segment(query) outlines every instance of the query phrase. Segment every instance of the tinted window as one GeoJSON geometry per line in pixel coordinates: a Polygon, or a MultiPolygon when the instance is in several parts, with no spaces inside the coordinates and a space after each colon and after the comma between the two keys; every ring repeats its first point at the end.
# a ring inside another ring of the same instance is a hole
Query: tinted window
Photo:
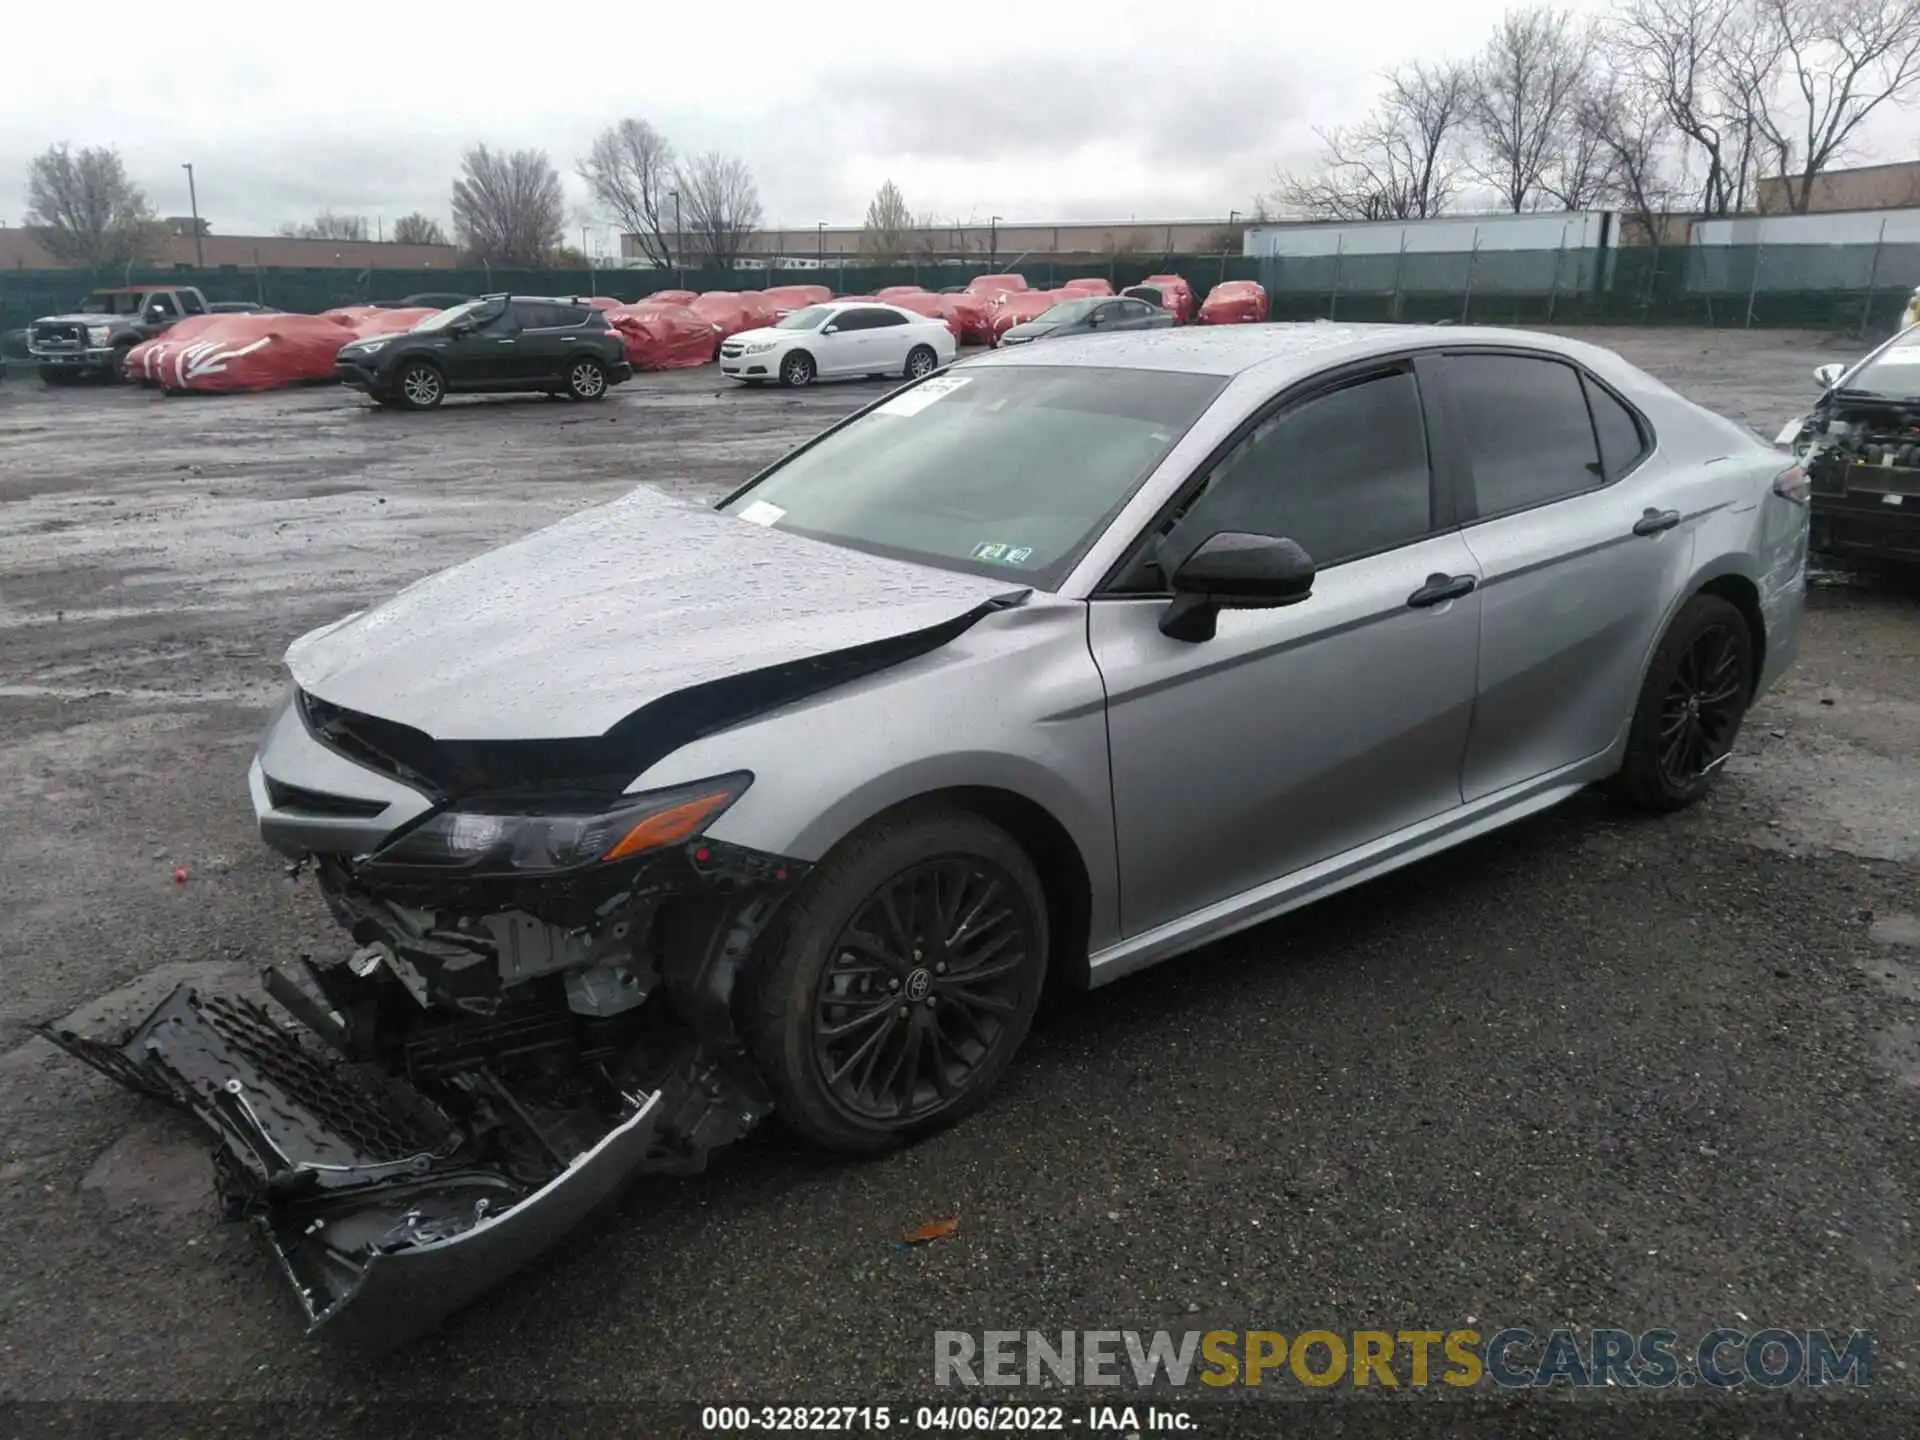
{"type": "Polygon", "coordinates": [[[166,293],[159,293],[147,296],[146,309],[150,311],[157,311],[167,318],[177,318],[178,311],[172,296],[166,293]]]}
{"type": "Polygon", "coordinates": [[[1570,366],[1552,361],[1501,355],[1456,355],[1447,358],[1447,374],[1472,471],[1476,512],[1481,517],[1506,513],[1590,490],[1603,482],[1598,450],[1579,374],[1570,366]]]}
{"type": "Polygon", "coordinates": [[[871,327],[870,312],[856,309],[841,312],[833,318],[831,323],[842,333],[860,331],[871,327]]]}
{"type": "Polygon", "coordinates": [[[869,318],[869,328],[881,328],[906,325],[910,322],[905,315],[894,311],[866,311],[869,318]]]}
{"type": "Polygon", "coordinates": [[[205,309],[198,295],[191,292],[182,292],[180,299],[181,305],[185,314],[196,315],[205,313],[205,309]]]}
{"type": "Polygon", "coordinates": [[[942,375],[905,390],[783,462],[725,507],[730,512],[814,537],[1052,589],[1125,501],[1225,387],[1219,376],[1121,369],[1008,365],[942,375]]]}
{"type": "Polygon", "coordinates": [[[1618,479],[1638,461],[1645,451],[1645,440],[1634,414],[1619,400],[1603,387],[1589,379],[1582,377],[1599,443],[1600,455],[1607,481],[1618,479]]]}
{"type": "Polygon", "coordinates": [[[1162,555],[1174,566],[1210,535],[1223,531],[1243,531],[1293,539],[1322,567],[1417,539],[1431,529],[1431,489],[1423,418],[1415,380],[1409,372],[1396,372],[1364,379],[1293,405],[1264,421],[1218,463],[1202,489],[1175,520],[1162,555]]]}
{"type": "Polygon", "coordinates": [[[1125,318],[1132,319],[1145,318],[1150,312],[1150,307],[1143,302],[1136,300],[1127,300],[1120,303],[1119,308],[1125,318]]]}
{"type": "Polygon", "coordinates": [[[576,313],[567,307],[552,304],[533,302],[514,302],[513,309],[515,317],[521,328],[551,328],[581,323],[576,313]]]}

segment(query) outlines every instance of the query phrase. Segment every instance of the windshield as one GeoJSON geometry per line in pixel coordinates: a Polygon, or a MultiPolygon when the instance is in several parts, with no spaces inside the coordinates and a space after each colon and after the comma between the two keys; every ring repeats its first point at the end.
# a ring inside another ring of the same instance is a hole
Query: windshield
{"type": "Polygon", "coordinates": [[[1010,574],[1041,589],[1054,589],[1127,499],[1216,398],[1226,383],[1223,377],[1147,370],[1038,366],[989,366],[936,376],[903,391],[798,453],[721,507],[740,518],[875,552],[976,573],[1010,574]]]}
{"type": "Polygon", "coordinates": [[[130,315],[140,313],[143,294],[120,292],[96,292],[88,295],[81,304],[79,314],[130,315]]]}
{"type": "Polygon", "coordinates": [[[1104,303],[1104,296],[1061,302],[1039,314],[1032,323],[1063,324],[1073,323],[1083,319],[1100,304],[1104,303]]]}
{"type": "Polygon", "coordinates": [[[774,328],[786,330],[812,330],[821,325],[833,312],[830,307],[816,305],[803,308],[792,312],[776,322],[774,328]]]}
{"type": "Polygon", "coordinates": [[[494,318],[504,307],[503,301],[483,299],[464,303],[422,320],[412,328],[417,331],[437,331],[462,322],[478,324],[494,318]]]}
{"type": "Polygon", "coordinates": [[[1839,388],[1847,392],[1857,392],[1902,399],[1920,398],[1920,326],[1901,335],[1875,358],[1844,379],[1839,388]]]}

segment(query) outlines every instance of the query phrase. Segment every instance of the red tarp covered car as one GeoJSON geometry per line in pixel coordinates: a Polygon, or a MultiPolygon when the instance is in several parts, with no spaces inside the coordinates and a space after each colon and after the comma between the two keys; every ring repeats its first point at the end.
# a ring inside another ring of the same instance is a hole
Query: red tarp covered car
{"type": "Polygon", "coordinates": [[[161,360],[169,347],[185,344],[212,325],[227,317],[217,315],[204,315],[183,318],[160,335],[137,344],[128,351],[123,361],[123,372],[126,379],[151,387],[161,384],[159,369],[161,360]]]}
{"type": "Polygon", "coordinates": [[[606,322],[623,337],[628,360],[637,370],[649,371],[693,367],[713,362],[720,337],[715,325],[689,306],[661,304],[651,297],[638,304],[605,311],[606,322]]]}
{"type": "Polygon", "coordinates": [[[642,304],[649,303],[685,306],[690,305],[697,297],[697,292],[681,289],[674,289],[655,292],[642,298],[638,303],[642,304]]]}
{"type": "Polygon", "coordinates": [[[780,307],[788,311],[815,304],[826,303],[833,297],[829,287],[817,284],[793,284],[771,287],[759,293],[774,299],[780,307]]]}
{"type": "Polygon", "coordinates": [[[985,297],[1008,292],[1024,292],[1029,288],[1025,276],[1015,273],[978,276],[968,282],[966,293],[985,297]]]}
{"type": "Polygon", "coordinates": [[[441,312],[431,307],[409,307],[392,309],[381,309],[351,326],[355,336],[361,338],[400,333],[409,330],[422,321],[441,312]]]}
{"type": "MultiPolygon", "coordinates": [[[[189,390],[219,392],[256,391],[335,378],[335,358],[340,348],[354,336],[344,325],[320,316],[284,314],[209,316],[210,323],[183,342],[166,346],[155,363],[157,382],[169,392],[189,390]]],[[[172,340],[178,326],[164,339],[172,340]]]]}
{"type": "MultiPolygon", "coordinates": [[[[967,343],[966,321],[962,317],[961,308],[956,302],[964,297],[919,292],[893,293],[883,289],[878,298],[914,313],[942,320],[958,343],[967,343]]],[[[899,292],[901,287],[889,287],[892,291],[899,292]]]]}
{"type": "Polygon", "coordinates": [[[1143,288],[1157,292],[1160,298],[1156,303],[1173,312],[1176,324],[1188,324],[1194,319],[1195,301],[1192,288],[1184,278],[1177,275],[1162,274],[1147,277],[1140,287],[1131,287],[1127,293],[1143,288]]]}
{"type": "Polygon", "coordinates": [[[958,294],[938,297],[952,303],[954,313],[960,324],[959,338],[962,344],[988,344],[991,338],[989,317],[990,307],[985,297],[973,294],[958,294]]]}
{"type": "Polygon", "coordinates": [[[1107,280],[1100,277],[1084,277],[1067,280],[1060,288],[1063,293],[1077,295],[1090,295],[1109,296],[1114,294],[1113,285],[1107,280]]]}
{"type": "Polygon", "coordinates": [[[875,299],[888,303],[902,303],[906,297],[927,295],[925,289],[918,285],[897,285],[880,288],[876,293],[875,299]]]}
{"type": "Polygon", "coordinates": [[[1056,291],[1026,291],[1002,294],[990,312],[990,343],[998,345],[1000,337],[1013,326],[1036,318],[1061,300],[1075,297],[1056,291]]]}
{"type": "Polygon", "coordinates": [[[763,322],[753,318],[754,311],[750,310],[743,296],[734,292],[706,292],[696,297],[687,307],[717,327],[721,336],[729,336],[757,326],[763,322]]]}
{"type": "Polygon", "coordinates": [[[350,305],[333,308],[322,312],[317,318],[324,319],[348,328],[353,328],[371,317],[382,313],[380,307],[369,305],[350,305]]]}
{"type": "Polygon", "coordinates": [[[1255,323],[1265,321],[1268,314],[1268,297],[1264,287],[1253,281],[1236,280],[1220,282],[1211,289],[1199,312],[1198,324],[1226,324],[1255,323]]]}

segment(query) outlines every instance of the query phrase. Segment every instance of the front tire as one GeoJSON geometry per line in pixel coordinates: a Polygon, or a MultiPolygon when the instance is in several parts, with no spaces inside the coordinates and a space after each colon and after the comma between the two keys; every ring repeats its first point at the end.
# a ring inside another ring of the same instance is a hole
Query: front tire
{"type": "Polygon", "coordinates": [[[782,362],[779,374],[780,385],[789,388],[798,388],[812,384],[817,377],[817,370],[813,358],[804,351],[796,351],[788,354],[782,362]]]}
{"type": "Polygon", "coordinates": [[[603,365],[597,360],[590,358],[580,358],[570,364],[567,374],[567,393],[573,399],[579,401],[591,401],[603,399],[607,391],[607,374],[603,365]]]}
{"type": "Polygon", "coordinates": [[[1702,593],[1687,600],[1657,647],[1633,715],[1623,764],[1612,785],[1618,795],[1638,807],[1655,812],[1674,812],[1695,802],[1710,789],[1730,753],[1752,695],[1754,676],[1754,640],[1740,611],[1726,599],[1702,593]]]}
{"type": "Polygon", "coordinates": [[[753,991],[753,1052],[787,1123],[802,1136],[844,1154],[876,1154],[953,1124],[982,1103],[1010,1064],[1037,1010],[1047,966],[1048,931],[1043,890],[1029,857],[1003,830],[970,812],[941,809],[886,820],[855,836],[816,870],[773,931],[753,991]]]}
{"type": "Polygon", "coordinates": [[[413,361],[404,366],[395,378],[392,395],[396,404],[411,411],[437,408],[445,398],[446,386],[444,377],[436,366],[426,361],[413,361]]]}
{"type": "Polygon", "coordinates": [[[932,373],[938,366],[938,356],[931,346],[919,345],[908,354],[903,375],[909,380],[919,380],[932,373]]]}

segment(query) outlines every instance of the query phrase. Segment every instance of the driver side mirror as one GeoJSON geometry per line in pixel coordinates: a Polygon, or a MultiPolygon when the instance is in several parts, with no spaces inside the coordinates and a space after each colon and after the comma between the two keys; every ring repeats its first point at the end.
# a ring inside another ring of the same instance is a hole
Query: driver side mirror
{"type": "Polygon", "coordinates": [[[1816,367],[1814,377],[1823,390],[1830,389],[1846,372],[1848,368],[1844,363],[1830,362],[1816,367]]]}
{"type": "Polygon", "coordinates": [[[448,335],[455,340],[464,338],[472,333],[472,326],[466,322],[458,322],[448,327],[448,335]]]}
{"type": "Polygon", "coordinates": [[[146,323],[153,324],[163,323],[167,318],[166,313],[162,307],[156,305],[148,308],[145,313],[146,323]]]}
{"type": "Polygon", "coordinates": [[[820,333],[824,336],[834,335],[840,332],[840,326],[830,323],[823,327],[820,333]]]}
{"type": "Polygon", "coordinates": [[[1090,328],[1098,328],[1104,323],[1103,318],[1100,312],[1096,311],[1089,314],[1087,318],[1087,323],[1090,328]]]}
{"type": "Polygon", "coordinates": [[[1213,638],[1220,609],[1271,609],[1296,604],[1310,597],[1315,574],[1314,564],[1307,552],[1293,540],[1243,532],[1218,532],[1201,543],[1171,574],[1173,597],[1158,626],[1167,637],[1195,644],[1213,638]]]}

